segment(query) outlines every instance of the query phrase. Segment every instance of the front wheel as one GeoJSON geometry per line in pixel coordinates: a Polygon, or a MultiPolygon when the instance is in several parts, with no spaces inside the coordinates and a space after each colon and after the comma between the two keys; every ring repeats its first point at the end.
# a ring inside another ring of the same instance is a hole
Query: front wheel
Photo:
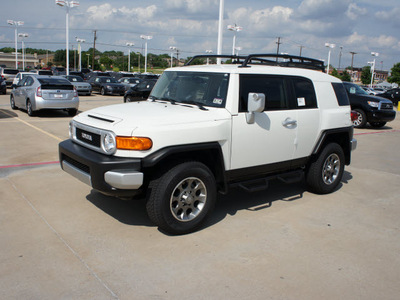
{"type": "Polygon", "coordinates": [[[185,234],[194,231],[199,228],[215,205],[217,195],[216,188],[216,184],[214,176],[207,166],[199,162],[186,162],[175,166],[171,169],[152,181],[149,186],[149,193],[146,208],[150,219],[163,230],[172,234],[185,234]]]}
{"type": "Polygon", "coordinates": [[[341,146],[335,143],[331,143],[326,146],[319,155],[315,161],[311,163],[307,172],[306,177],[307,183],[311,191],[320,194],[325,194],[333,192],[341,181],[344,171],[345,159],[343,150],[341,146]]]}
{"type": "Polygon", "coordinates": [[[106,93],[104,88],[102,87],[100,91],[101,95],[105,95],[106,93]]]}
{"type": "Polygon", "coordinates": [[[354,109],[357,115],[357,117],[353,122],[354,127],[357,128],[361,128],[365,127],[366,123],[367,123],[367,119],[366,115],[364,111],[360,109],[354,109]]]}

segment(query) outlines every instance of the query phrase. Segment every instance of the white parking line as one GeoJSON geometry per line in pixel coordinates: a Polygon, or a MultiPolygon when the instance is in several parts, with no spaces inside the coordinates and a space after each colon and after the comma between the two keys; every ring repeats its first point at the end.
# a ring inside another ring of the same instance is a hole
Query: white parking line
{"type": "Polygon", "coordinates": [[[60,138],[39,128],[19,118],[15,118],[14,116],[10,114],[6,111],[3,111],[1,112],[9,116],[14,119],[19,121],[28,126],[51,137],[61,142],[63,139],[60,138]]]}

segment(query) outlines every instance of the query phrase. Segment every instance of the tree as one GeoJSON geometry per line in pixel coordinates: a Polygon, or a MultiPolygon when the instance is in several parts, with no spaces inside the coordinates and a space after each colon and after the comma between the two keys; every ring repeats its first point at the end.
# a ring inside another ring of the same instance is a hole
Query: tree
{"type": "Polygon", "coordinates": [[[396,63],[391,70],[391,75],[388,79],[388,82],[393,83],[395,83],[400,84],[400,63],[396,63]]]}
{"type": "Polygon", "coordinates": [[[341,78],[342,82],[343,81],[351,82],[351,77],[349,73],[348,74],[347,70],[345,70],[342,75],[341,78]]]}
{"type": "Polygon", "coordinates": [[[361,75],[361,80],[363,84],[369,84],[371,81],[371,75],[372,77],[371,68],[370,66],[366,66],[364,67],[363,67],[361,75]]]}

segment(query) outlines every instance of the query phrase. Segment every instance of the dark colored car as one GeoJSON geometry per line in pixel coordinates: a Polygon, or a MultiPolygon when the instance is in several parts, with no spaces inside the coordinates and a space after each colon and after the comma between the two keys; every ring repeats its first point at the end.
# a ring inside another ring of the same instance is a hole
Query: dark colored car
{"type": "Polygon", "coordinates": [[[362,128],[366,126],[367,122],[374,127],[383,127],[386,123],[395,119],[396,113],[393,109],[393,104],[392,102],[381,97],[375,96],[370,95],[359,86],[353,83],[343,82],[347,92],[350,101],[351,109],[357,113],[357,118],[353,121],[354,127],[358,128],[362,128]]]}
{"type": "Polygon", "coordinates": [[[382,97],[383,97],[392,101],[394,105],[396,105],[397,106],[400,99],[400,88],[394,88],[389,90],[388,90],[383,93],[377,95],[377,96],[382,97]]]}
{"type": "Polygon", "coordinates": [[[117,82],[114,78],[110,77],[96,76],[98,77],[93,77],[86,81],[92,85],[92,90],[100,92],[101,95],[111,94],[115,94],[124,95],[125,91],[125,87],[124,85],[117,82]]]}
{"type": "Polygon", "coordinates": [[[140,101],[145,100],[148,98],[157,80],[153,79],[149,79],[141,82],[133,87],[132,87],[125,93],[124,98],[124,102],[140,101]]]}
{"type": "Polygon", "coordinates": [[[91,72],[85,75],[86,76],[86,80],[88,80],[95,77],[101,77],[99,76],[106,77],[112,77],[110,73],[108,72],[94,71],[92,72],[91,72]]]}
{"type": "Polygon", "coordinates": [[[0,93],[5,94],[6,94],[7,88],[6,81],[2,78],[0,76],[0,93]]]}

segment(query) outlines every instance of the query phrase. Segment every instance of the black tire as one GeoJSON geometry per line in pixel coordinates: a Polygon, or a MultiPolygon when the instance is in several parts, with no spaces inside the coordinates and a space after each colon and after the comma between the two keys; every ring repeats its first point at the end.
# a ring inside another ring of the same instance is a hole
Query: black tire
{"type": "Polygon", "coordinates": [[[27,114],[31,117],[35,115],[35,112],[33,110],[32,105],[30,100],[27,100],[26,106],[27,112],[27,114]]]}
{"type": "Polygon", "coordinates": [[[106,95],[106,93],[104,87],[102,87],[100,91],[101,96],[102,95],[106,95]]]}
{"type": "Polygon", "coordinates": [[[126,102],[133,102],[134,101],[133,97],[129,96],[126,97],[126,102]]]}
{"type": "Polygon", "coordinates": [[[151,181],[149,185],[147,203],[146,207],[149,218],[161,229],[171,234],[184,234],[192,232],[199,228],[214,207],[216,200],[217,194],[215,178],[210,170],[204,164],[197,162],[185,162],[175,166],[157,178],[151,181]]]}
{"type": "Polygon", "coordinates": [[[307,183],[310,191],[319,194],[327,194],[333,192],[341,181],[344,171],[345,159],[343,150],[341,146],[335,143],[330,143],[321,152],[316,160],[312,162],[307,171],[306,178],[307,183]]]}
{"type": "Polygon", "coordinates": [[[14,96],[12,94],[10,97],[10,105],[12,110],[14,110],[18,109],[16,105],[15,104],[14,96]]]}
{"type": "Polygon", "coordinates": [[[353,121],[353,126],[356,128],[363,128],[365,127],[367,122],[367,118],[365,112],[363,110],[359,109],[354,109],[354,110],[357,114],[357,119],[353,121]]]}
{"type": "Polygon", "coordinates": [[[71,116],[75,116],[77,113],[77,109],[67,109],[68,115],[71,116]]]}
{"type": "Polygon", "coordinates": [[[380,128],[386,125],[386,122],[370,122],[370,125],[375,128],[380,128]]]}

